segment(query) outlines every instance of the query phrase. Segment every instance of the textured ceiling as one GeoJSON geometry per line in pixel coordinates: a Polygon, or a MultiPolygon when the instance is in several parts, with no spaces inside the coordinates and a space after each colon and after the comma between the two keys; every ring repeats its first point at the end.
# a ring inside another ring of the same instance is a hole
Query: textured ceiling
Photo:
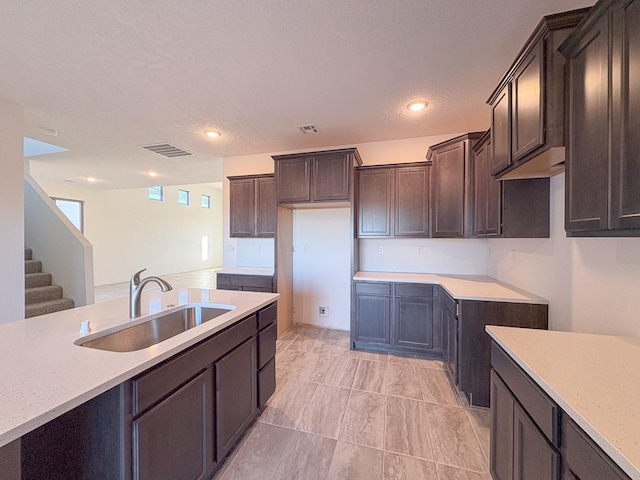
{"type": "Polygon", "coordinates": [[[124,188],[156,183],[175,184],[218,181],[221,175],[220,157],[415,137],[488,128],[489,111],[485,101],[543,15],[591,5],[594,0],[193,0],[7,1],[3,1],[0,22],[0,95],[25,107],[25,135],[62,146],[71,151],[31,160],[35,176],[50,181],[77,180],[90,175],[101,179],[95,188],[124,188]],[[138,146],[166,141],[193,153],[193,157],[165,159],[138,146]],[[406,111],[405,104],[416,98],[427,99],[430,107],[418,114],[406,111]],[[320,133],[303,136],[295,127],[312,122],[320,133]],[[224,135],[214,142],[201,134],[206,127],[219,130],[224,135]],[[157,181],[144,176],[146,169],[162,173],[157,181]],[[57,138],[46,135],[42,127],[59,131],[57,138]]]}

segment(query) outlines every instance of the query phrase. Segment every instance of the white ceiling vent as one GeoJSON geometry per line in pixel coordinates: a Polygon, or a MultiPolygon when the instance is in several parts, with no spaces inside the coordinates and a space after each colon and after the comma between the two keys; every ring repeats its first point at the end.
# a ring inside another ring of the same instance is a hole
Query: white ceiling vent
{"type": "Polygon", "coordinates": [[[194,155],[173,145],[166,143],[159,144],[155,144],[140,147],[148,150],[153,152],[170,158],[175,157],[189,156],[194,155]]]}
{"type": "Polygon", "coordinates": [[[301,133],[305,134],[309,134],[318,133],[318,131],[315,125],[311,124],[307,125],[305,125],[297,127],[298,131],[301,133]]]}

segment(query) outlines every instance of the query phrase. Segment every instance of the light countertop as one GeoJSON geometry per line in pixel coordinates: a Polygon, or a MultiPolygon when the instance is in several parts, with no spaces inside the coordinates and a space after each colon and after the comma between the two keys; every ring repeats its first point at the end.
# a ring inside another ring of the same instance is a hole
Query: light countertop
{"type": "Polygon", "coordinates": [[[142,292],[142,316],[134,320],[128,320],[128,297],[122,298],[33,318],[0,324],[0,447],[151,367],[280,298],[278,294],[200,289],[177,288],[164,294],[157,289],[142,292]],[[81,336],[79,332],[81,322],[87,320],[91,322],[92,334],[124,324],[133,325],[156,313],[174,311],[185,305],[218,306],[234,306],[233,310],[205,323],[148,348],[132,352],[110,352],[73,345],[81,336]]]}
{"type": "Polygon", "coordinates": [[[219,274],[238,274],[247,275],[270,276],[274,276],[274,268],[254,267],[224,267],[216,272],[219,274]]]}
{"type": "Polygon", "coordinates": [[[437,284],[442,286],[454,298],[460,300],[472,300],[519,303],[548,304],[547,300],[487,276],[431,274],[384,272],[360,272],[355,273],[354,280],[367,281],[422,283],[437,284]]]}
{"type": "Polygon", "coordinates": [[[640,479],[640,337],[621,337],[601,335],[492,326],[486,326],[487,332],[544,391],[633,479],[640,479]]]}

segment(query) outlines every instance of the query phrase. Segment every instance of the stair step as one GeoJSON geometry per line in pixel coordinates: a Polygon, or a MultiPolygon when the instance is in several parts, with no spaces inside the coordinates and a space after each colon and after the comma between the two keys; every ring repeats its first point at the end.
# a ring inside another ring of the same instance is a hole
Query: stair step
{"type": "Polygon", "coordinates": [[[42,272],[42,262],[38,260],[26,260],[25,263],[25,274],[39,273],[42,272]]]}
{"type": "Polygon", "coordinates": [[[30,288],[46,286],[50,286],[52,283],[52,275],[49,273],[44,273],[41,272],[37,273],[25,274],[25,288],[30,288]]]}
{"type": "Polygon", "coordinates": [[[32,258],[32,249],[28,248],[25,248],[25,260],[31,260],[32,258]]]}
{"type": "Polygon", "coordinates": [[[28,288],[25,291],[25,304],[27,305],[42,302],[53,300],[62,299],[63,291],[61,286],[54,285],[40,287],[28,288]]]}
{"type": "Polygon", "coordinates": [[[70,299],[63,298],[61,299],[52,300],[30,304],[25,306],[25,318],[29,318],[74,308],[74,302],[70,299]]]}

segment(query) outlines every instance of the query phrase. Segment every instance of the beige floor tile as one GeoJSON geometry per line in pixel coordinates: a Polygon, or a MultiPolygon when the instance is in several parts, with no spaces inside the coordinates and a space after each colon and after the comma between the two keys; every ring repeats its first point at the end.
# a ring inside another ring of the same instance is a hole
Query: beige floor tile
{"type": "Polygon", "coordinates": [[[345,441],[375,448],[384,448],[385,417],[386,413],[386,396],[381,394],[352,390],[342,422],[338,438],[345,441]]]}
{"type": "Polygon", "coordinates": [[[315,339],[310,351],[313,353],[331,355],[346,355],[349,349],[349,345],[348,340],[346,341],[339,339],[334,339],[322,337],[318,339],[315,339]]]}
{"type": "Polygon", "coordinates": [[[352,387],[359,360],[345,356],[336,356],[330,360],[327,371],[322,381],[324,384],[350,388],[352,387]]]}
{"type": "Polygon", "coordinates": [[[216,478],[220,480],[258,480],[269,479],[276,471],[278,465],[295,433],[293,430],[265,424],[258,423],[248,437],[244,441],[236,454],[220,474],[216,478]]]}
{"type": "Polygon", "coordinates": [[[392,452],[404,454],[432,461],[433,456],[431,446],[425,403],[420,401],[388,396],[385,435],[385,449],[392,452]]]}
{"type": "Polygon", "coordinates": [[[268,405],[259,418],[259,422],[292,428],[294,428],[299,422],[303,412],[311,400],[319,384],[290,379],[285,384],[270,400],[268,405]]]}
{"type": "Polygon", "coordinates": [[[376,480],[382,478],[383,455],[383,451],[362,446],[338,441],[336,445],[327,478],[333,480],[350,480],[357,479],[376,480]]]}
{"type": "Polygon", "coordinates": [[[444,370],[444,365],[443,360],[418,357],[416,357],[416,363],[419,367],[426,368],[431,368],[435,369],[444,370]]]}
{"type": "Polygon", "coordinates": [[[325,480],[329,478],[328,474],[336,443],[336,440],[331,439],[311,434],[296,431],[288,445],[277,468],[276,472],[272,478],[279,480],[325,480]]]}
{"type": "Polygon", "coordinates": [[[436,369],[424,368],[419,368],[418,373],[419,381],[422,392],[422,397],[424,401],[429,402],[460,406],[460,401],[458,396],[444,371],[436,369]]]}
{"type": "Polygon", "coordinates": [[[345,340],[345,338],[348,342],[350,338],[350,333],[351,332],[347,331],[332,329],[326,329],[323,335],[324,340],[325,339],[338,340],[345,340]]]}
{"type": "Polygon", "coordinates": [[[320,383],[326,374],[331,362],[331,357],[327,355],[320,355],[312,353],[304,353],[301,361],[295,363],[295,365],[290,372],[290,377],[300,380],[308,381],[316,383],[320,383]]]}
{"type": "Polygon", "coordinates": [[[309,404],[303,412],[300,421],[297,426],[298,430],[316,434],[331,438],[337,438],[350,394],[351,390],[347,388],[343,388],[325,385],[319,385],[314,394],[309,404]]]}
{"type": "Polygon", "coordinates": [[[488,465],[469,420],[464,409],[452,406],[432,403],[424,403],[428,417],[429,429],[434,458],[436,462],[476,471],[484,472],[488,470],[488,465]]]}
{"type": "Polygon", "coordinates": [[[278,335],[278,340],[286,341],[287,340],[293,340],[299,336],[300,332],[300,331],[292,326],[293,327],[290,327],[286,330],[278,335]]]}
{"type": "Polygon", "coordinates": [[[387,366],[386,393],[388,395],[411,398],[418,400],[422,400],[422,391],[420,386],[420,382],[418,378],[418,370],[415,366],[393,363],[390,361],[387,366]]]}
{"type": "Polygon", "coordinates": [[[379,393],[384,393],[385,390],[387,362],[380,362],[364,360],[359,360],[352,388],[359,390],[369,391],[379,393]]]}
{"type": "Polygon", "coordinates": [[[388,362],[393,363],[412,366],[417,366],[415,355],[408,355],[388,354],[388,362]]]}
{"type": "Polygon", "coordinates": [[[385,452],[384,457],[384,463],[383,480],[439,480],[435,463],[417,458],[394,454],[389,452],[385,452]]]}
{"type": "Polygon", "coordinates": [[[489,461],[490,453],[490,428],[491,418],[489,409],[479,408],[468,408],[466,411],[469,419],[479,441],[486,459],[489,461]]]}
{"type": "Polygon", "coordinates": [[[388,354],[384,353],[369,352],[358,350],[350,350],[346,355],[362,360],[385,362],[385,364],[388,360],[388,354]]]}
{"type": "Polygon", "coordinates": [[[475,472],[441,464],[437,464],[438,476],[438,480],[492,480],[491,474],[487,473],[483,473],[475,472]]]}
{"type": "Polygon", "coordinates": [[[305,352],[302,352],[290,350],[284,350],[286,351],[276,353],[276,373],[278,376],[287,377],[294,376],[294,374],[298,372],[304,362],[305,352]]]}
{"type": "Polygon", "coordinates": [[[313,351],[321,345],[318,339],[312,337],[308,337],[300,335],[291,341],[287,347],[287,350],[297,351],[306,353],[313,351]]]}

